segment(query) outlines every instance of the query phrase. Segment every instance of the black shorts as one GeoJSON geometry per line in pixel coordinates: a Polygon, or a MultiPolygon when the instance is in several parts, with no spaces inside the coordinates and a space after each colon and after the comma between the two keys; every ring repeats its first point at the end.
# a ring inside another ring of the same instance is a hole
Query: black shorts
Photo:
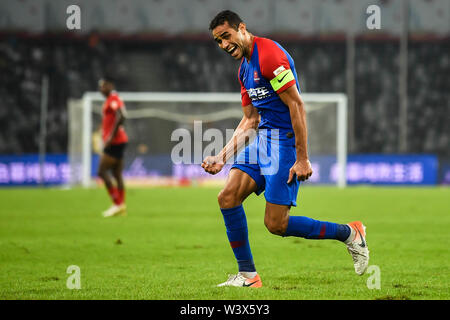
{"type": "Polygon", "coordinates": [[[104,148],[103,152],[108,155],[114,158],[118,159],[122,159],[124,155],[124,153],[127,143],[121,143],[123,144],[111,145],[108,147],[104,148]]]}

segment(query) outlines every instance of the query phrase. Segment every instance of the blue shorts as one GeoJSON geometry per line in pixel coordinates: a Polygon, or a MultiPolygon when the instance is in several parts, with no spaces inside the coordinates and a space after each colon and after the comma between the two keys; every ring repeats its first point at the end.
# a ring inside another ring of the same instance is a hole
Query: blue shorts
{"type": "Polygon", "coordinates": [[[290,169],[296,161],[296,150],[294,145],[284,145],[277,142],[272,142],[263,136],[258,135],[244,150],[240,152],[231,168],[236,168],[248,174],[257,183],[257,190],[254,192],[258,195],[265,191],[265,198],[268,202],[281,205],[296,206],[297,195],[300,183],[294,176],[290,184],[287,184],[290,169]]]}

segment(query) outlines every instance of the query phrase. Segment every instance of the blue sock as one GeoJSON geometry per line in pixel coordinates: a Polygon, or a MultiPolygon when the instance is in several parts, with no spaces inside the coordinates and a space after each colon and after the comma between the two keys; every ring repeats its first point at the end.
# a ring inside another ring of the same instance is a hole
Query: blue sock
{"type": "Polygon", "coordinates": [[[302,237],[308,239],[334,239],[342,241],[346,240],[350,234],[351,230],[347,225],[328,222],[316,220],[306,217],[302,216],[289,216],[288,226],[284,235],[285,236],[291,236],[302,237]]]}
{"type": "Polygon", "coordinates": [[[245,214],[242,204],[236,207],[227,209],[221,209],[225,223],[228,238],[238,263],[239,271],[250,272],[254,272],[256,271],[248,239],[248,234],[247,223],[245,214]]]}

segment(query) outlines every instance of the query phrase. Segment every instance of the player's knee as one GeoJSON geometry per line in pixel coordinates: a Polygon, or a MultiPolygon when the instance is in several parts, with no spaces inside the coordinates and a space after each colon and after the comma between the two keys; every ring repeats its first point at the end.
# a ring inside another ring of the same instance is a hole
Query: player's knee
{"type": "Polygon", "coordinates": [[[279,236],[283,235],[285,230],[282,229],[280,225],[276,223],[268,222],[265,221],[265,225],[268,231],[273,234],[275,235],[279,235],[279,236]]]}
{"type": "Polygon", "coordinates": [[[107,171],[103,168],[99,168],[97,172],[97,176],[101,178],[102,179],[104,179],[107,174],[107,171]]]}
{"type": "Polygon", "coordinates": [[[266,227],[268,231],[275,235],[283,236],[285,234],[287,227],[287,221],[286,221],[279,219],[273,219],[266,217],[265,216],[264,222],[266,227]]]}
{"type": "Polygon", "coordinates": [[[219,192],[218,197],[218,201],[220,208],[232,208],[237,206],[241,203],[237,194],[237,193],[229,189],[224,189],[219,192]]]}

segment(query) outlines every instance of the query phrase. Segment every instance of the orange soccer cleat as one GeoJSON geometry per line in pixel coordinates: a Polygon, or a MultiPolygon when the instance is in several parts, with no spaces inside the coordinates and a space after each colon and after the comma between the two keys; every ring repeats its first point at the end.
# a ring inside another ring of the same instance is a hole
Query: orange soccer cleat
{"type": "Polygon", "coordinates": [[[226,286],[245,287],[258,288],[262,287],[262,282],[259,275],[258,274],[254,277],[250,279],[251,278],[247,278],[240,273],[239,273],[235,275],[230,275],[227,281],[218,285],[218,287],[226,286]]]}
{"type": "Polygon", "coordinates": [[[356,274],[360,275],[364,274],[368,266],[369,258],[369,252],[366,240],[366,233],[365,231],[366,227],[359,221],[354,221],[356,222],[351,222],[347,225],[351,228],[351,233],[349,237],[346,242],[348,252],[351,254],[354,263],[354,267],[356,274]]]}

